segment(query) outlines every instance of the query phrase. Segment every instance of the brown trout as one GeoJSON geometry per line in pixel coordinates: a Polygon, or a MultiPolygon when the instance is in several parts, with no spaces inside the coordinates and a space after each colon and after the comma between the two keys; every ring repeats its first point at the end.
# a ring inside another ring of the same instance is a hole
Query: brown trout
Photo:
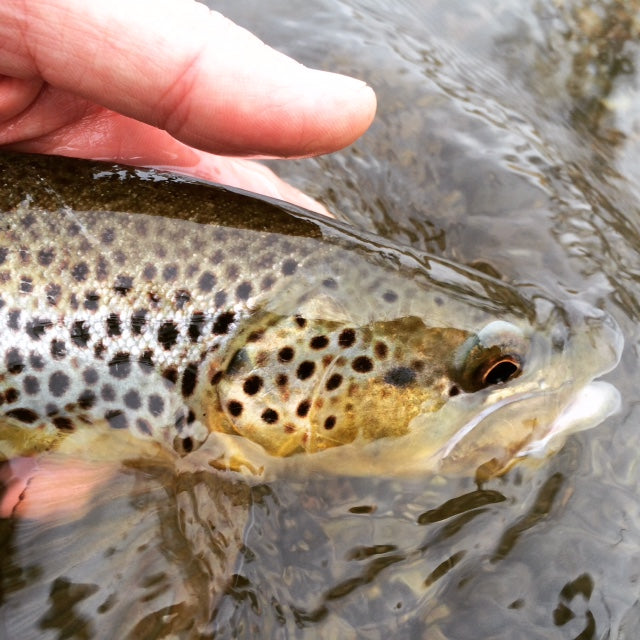
{"type": "Polygon", "coordinates": [[[620,332],[605,315],[585,305],[561,304],[531,287],[522,290],[444,260],[422,254],[283,203],[224,188],[152,171],[61,158],[0,154],[0,453],[6,458],[61,446],[66,439],[81,433],[123,432],[183,457],[213,441],[224,451],[222,464],[263,470],[278,458],[349,473],[421,471],[471,471],[486,463],[499,472],[519,456],[540,451],[564,432],[597,424],[616,408],[618,394],[609,384],[591,381],[617,364],[621,348],[620,332]]]}

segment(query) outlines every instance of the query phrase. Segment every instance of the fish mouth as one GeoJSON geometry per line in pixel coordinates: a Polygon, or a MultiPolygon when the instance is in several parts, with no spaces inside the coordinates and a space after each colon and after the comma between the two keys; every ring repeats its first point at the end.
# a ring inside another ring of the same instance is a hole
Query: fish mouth
{"type": "Polygon", "coordinates": [[[620,409],[621,403],[620,392],[609,382],[595,380],[576,390],[569,382],[560,389],[521,392],[502,398],[481,410],[462,426],[434,455],[442,469],[447,468],[449,461],[458,465],[461,459],[481,461],[483,457],[506,464],[515,458],[534,457],[543,457],[558,449],[569,434],[595,427],[620,409]],[[539,415],[548,417],[540,420],[539,415]]]}
{"type": "Polygon", "coordinates": [[[621,408],[621,395],[611,383],[596,379],[616,367],[621,358],[624,342],[621,330],[612,318],[599,310],[590,309],[588,314],[584,306],[573,310],[582,316],[580,321],[573,320],[571,333],[560,349],[553,347],[553,341],[539,335],[532,340],[531,375],[525,375],[500,389],[485,390],[476,397],[456,398],[442,411],[458,417],[460,426],[434,454],[441,470],[460,466],[464,460],[468,467],[491,460],[507,468],[515,460],[530,456],[540,458],[558,450],[569,434],[595,427],[621,408]]]}

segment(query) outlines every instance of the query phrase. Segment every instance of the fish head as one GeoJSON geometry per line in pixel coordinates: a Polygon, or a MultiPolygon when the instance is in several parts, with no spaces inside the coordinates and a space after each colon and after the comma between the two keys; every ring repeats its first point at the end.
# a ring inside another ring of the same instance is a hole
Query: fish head
{"type": "Polygon", "coordinates": [[[521,457],[542,455],[558,448],[568,433],[596,425],[617,408],[618,393],[609,383],[591,381],[618,363],[621,347],[620,331],[608,317],[596,310],[581,308],[573,313],[555,308],[546,318],[539,318],[535,324],[492,319],[474,331],[447,326],[431,327],[416,315],[376,321],[360,326],[337,321],[268,315],[237,347],[218,385],[219,403],[234,433],[262,447],[269,456],[304,458],[305,466],[327,468],[357,475],[438,472],[453,474],[475,472],[478,476],[502,473],[521,457]]]}

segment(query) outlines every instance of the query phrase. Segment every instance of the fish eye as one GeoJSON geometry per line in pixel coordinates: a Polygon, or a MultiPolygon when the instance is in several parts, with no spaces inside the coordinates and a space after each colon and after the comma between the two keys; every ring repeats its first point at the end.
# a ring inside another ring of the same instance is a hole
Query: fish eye
{"type": "Polygon", "coordinates": [[[493,362],[482,371],[480,380],[483,387],[490,386],[506,382],[516,377],[521,373],[522,369],[519,359],[515,356],[507,355],[493,362]]]}
{"type": "Polygon", "coordinates": [[[465,392],[474,392],[496,385],[505,383],[519,376],[523,371],[525,358],[529,347],[528,342],[519,329],[512,324],[500,321],[496,321],[486,326],[477,334],[471,337],[461,346],[456,355],[452,372],[452,378],[465,392]]]}

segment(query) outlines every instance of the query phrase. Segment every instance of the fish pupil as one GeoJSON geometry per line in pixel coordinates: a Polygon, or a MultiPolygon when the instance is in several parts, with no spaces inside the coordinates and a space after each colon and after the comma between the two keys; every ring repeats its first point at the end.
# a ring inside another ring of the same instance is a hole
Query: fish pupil
{"type": "Polygon", "coordinates": [[[521,369],[519,363],[513,359],[507,357],[491,365],[482,376],[482,383],[487,386],[502,383],[507,381],[519,374],[521,369]]]}

